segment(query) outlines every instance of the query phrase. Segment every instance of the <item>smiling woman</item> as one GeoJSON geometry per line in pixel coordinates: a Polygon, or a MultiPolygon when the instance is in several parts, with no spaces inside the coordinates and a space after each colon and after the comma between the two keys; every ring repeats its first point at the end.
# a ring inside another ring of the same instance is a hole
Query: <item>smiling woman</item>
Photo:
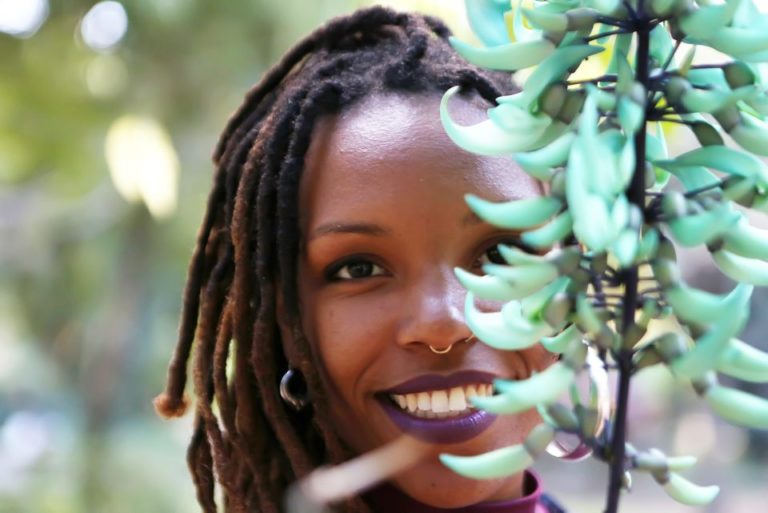
{"type": "Polygon", "coordinates": [[[224,511],[278,511],[287,485],[319,466],[338,463],[378,448],[408,433],[430,446],[429,455],[364,496],[338,505],[339,511],[433,511],[437,508],[487,508],[509,512],[558,511],[542,494],[532,473],[479,481],[458,476],[438,462],[437,453],[476,454],[521,442],[539,420],[535,410],[499,418],[468,405],[473,395],[490,395],[495,378],[523,379],[551,364],[553,357],[539,346],[521,351],[500,351],[474,341],[463,315],[466,293],[454,275],[456,267],[478,272],[483,263],[499,261],[498,244],[522,246],[516,232],[492,227],[472,215],[463,198],[468,193],[495,201],[539,196],[540,185],[514,166],[510,158],[477,156],[455,147],[442,130],[438,115],[441,93],[457,83],[465,93],[452,101],[455,118],[468,124],[481,118],[509,80],[474,68],[454,54],[447,42],[448,31],[439,20],[374,8],[334,20],[298,44],[249,94],[225,131],[215,158],[218,169],[189,275],[179,342],[171,364],[167,389],[155,402],[159,412],[167,417],[183,413],[187,362],[194,339],[198,343],[193,365],[197,421],[188,456],[201,505],[208,513],[219,509],[214,500],[215,480],[222,486],[224,511]],[[230,357],[234,362],[232,373],[225,371],[230,357]]]}
{"type": "MultiPolygon", "coordinates": [[[[299,260],[299,295],[303,331],[320,364],[319,369],[328,397],[330,418],[340,435],[356,454],[369,451],[407,432],[458,454],[475,454],[520,442],[539,419],[535,412],[499,418],[467,406],[465,394],[488,394],[493,378],[523,378],[553,360],[541,347],[515,352],[499,351],[482,344],[464,344],[472,335],[462,315],[466,292],[453,274],[456,267],[476,270],[493,257],[498,243],[519,244],[515,233],[490,226],[472,215],[463,199],[466,192],[497,201],[539,195],[539,185],[524,173],[511,167],[509,159],[476,156],[459,149],[447,138],[436,115],[441,95],[371,95],[342,115],[321,120],[309,149],[299,193],[299,227],[305,241],[299,260]]],[[[475,481],[457,475],[432,458],[397,477],[396,482],[409,496],[433,506],[452,507],[520,496],[522,479],[475,481]]],[[[454,105],[464,117],[481,116],[483,111],[466,99],[454,105]]]]}

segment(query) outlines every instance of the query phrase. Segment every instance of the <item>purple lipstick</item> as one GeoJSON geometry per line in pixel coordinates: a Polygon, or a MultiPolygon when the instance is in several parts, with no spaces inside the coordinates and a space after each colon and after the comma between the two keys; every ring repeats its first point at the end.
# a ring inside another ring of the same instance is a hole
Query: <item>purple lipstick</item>
{"type": "Polygon", "coordinates": [[[395,424],[403,431],[426,442],[438,444],[451,444],[464,442],[477,436],[490,427],[497,416],[487,412],[469,407],[468,394],[487,395],[491,390],[490,385],[498,376],[480,371],[461,371],[448,376],[434,375],[423,375],[381,392],[377,396],[384,410],[395,424]],[[444,418],[424,418],[425,411],[434,411],[435,409],[442,412],[436,414],[444,418]],[[454,409],[461,406],[463,401],[466,407],[458,411],[454,409]],[[450,402],[451,412],[447,412],[446,407],[450,402]],[[418,396],[418,405],[414,404],[418,396]]]}

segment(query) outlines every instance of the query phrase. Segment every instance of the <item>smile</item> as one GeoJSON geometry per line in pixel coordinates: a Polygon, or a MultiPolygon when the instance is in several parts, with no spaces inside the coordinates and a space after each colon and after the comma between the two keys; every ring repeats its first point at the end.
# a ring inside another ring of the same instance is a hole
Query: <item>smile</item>
{"type": "Polygon", "coordinates": [[[477,409],[468,402],[474,396],[489,396],[493,394],[493,387],[489,384],[473,384],[464,386],[459,386],[447,389],[404,394],[388,394],[392,401],[405,411],[419,418],[443,418],[454,417],[466,414],[477,409]]]}
{"type": "Polygon", "coordinates": [[[408,381],[376,395],[386,414],[400,430],[424,441],[439,444],[461,443],[477,436],[490,427],[496,416],[472,406],[469,401],[474,396],[488,396],[493,394],[493,387],[491,383],[497,376],[477,371],[463,371],[448,376],[426,375],[408,381]]]}

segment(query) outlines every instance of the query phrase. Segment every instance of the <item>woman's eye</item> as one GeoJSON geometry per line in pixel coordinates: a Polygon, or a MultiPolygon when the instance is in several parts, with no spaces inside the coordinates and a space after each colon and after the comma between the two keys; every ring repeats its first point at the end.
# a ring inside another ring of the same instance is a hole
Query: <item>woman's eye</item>
{"type": "Polygon", "coordinates": [[[485,264],[490,263],[504,265],[507,263],[502,256],[499,250],[499,246],[500,245],[496,244],[487,249],[480,258],[478,262],[478,266],[481,267],[485,264]]]}
{"type": "Polygon", "coordinates": [[[334,281],[338,281],[359,279],[377,276],[384,274],[384,269],[378,265],[366,260],[358,260],[344,263],[334,268],[329,274],[329,278],[334,281]]]}
{"type": "Polygon", "coordinates": [[[481,269],[483,265],[488,264],[508,265],[507,261],[503,257],[499,249],[499,245],[503,245],[517,248],[527,253],[538,254],[535,250],[521,243],[520,239],[505,239],[487,248],[480,258],[476,261],[475,266],[481,269]]]}

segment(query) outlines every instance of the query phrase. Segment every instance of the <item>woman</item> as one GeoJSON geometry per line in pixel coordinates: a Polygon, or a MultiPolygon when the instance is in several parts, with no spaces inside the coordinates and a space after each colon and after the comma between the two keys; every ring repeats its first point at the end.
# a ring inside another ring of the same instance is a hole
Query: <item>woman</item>
{"type": "Polygon", "coordinates": [[[225,511],[279,511],[286,486],[319,465],[338,463],[409,433],[434,446],[434,455],[365,496],[338,506],[344,511],[387,511],[395,507],[420,511],[489,505],[494,511],[545,511],[537,482],[531,474],[480,482],[460,477],[438,463],[436,453],[475,454],[520,442],[538,420],[535,412],[497,418],[467,406],[472,394],[489,394],[494,377],[522,379],[550,364],[554,358],[539,347],[521,352],[500,352],[474,340],[463,319],[464,291],[452,274],[455,267],[478,270],[485,261],[498,261],[497,244],[519,244],[516,234],[486,225],[470,212],[462,198],[468,192],[494,201],[540,195],[540,186],[505,158],[480,157],[455,148],[439,125],[438,104],[443,92],[458,83],[466,93],[450,106],[455,117],[466,124],[480,120],[510,79],[481,71],[461,60],[447,44],[448,29],[436,19],[373,8],[334,20],[296,45],[253,89],[224,132],[214,157],[218,169],[189,273],[178,345],[170,367],[166,392],[156,399],[157,411],[168,417],[184,411],[183,391],[193,338],[198,340],[192,368],[197,399],[195,431],[187,455],[203,510],[214,512],[214,478],[222,486],[225,511]]]}

